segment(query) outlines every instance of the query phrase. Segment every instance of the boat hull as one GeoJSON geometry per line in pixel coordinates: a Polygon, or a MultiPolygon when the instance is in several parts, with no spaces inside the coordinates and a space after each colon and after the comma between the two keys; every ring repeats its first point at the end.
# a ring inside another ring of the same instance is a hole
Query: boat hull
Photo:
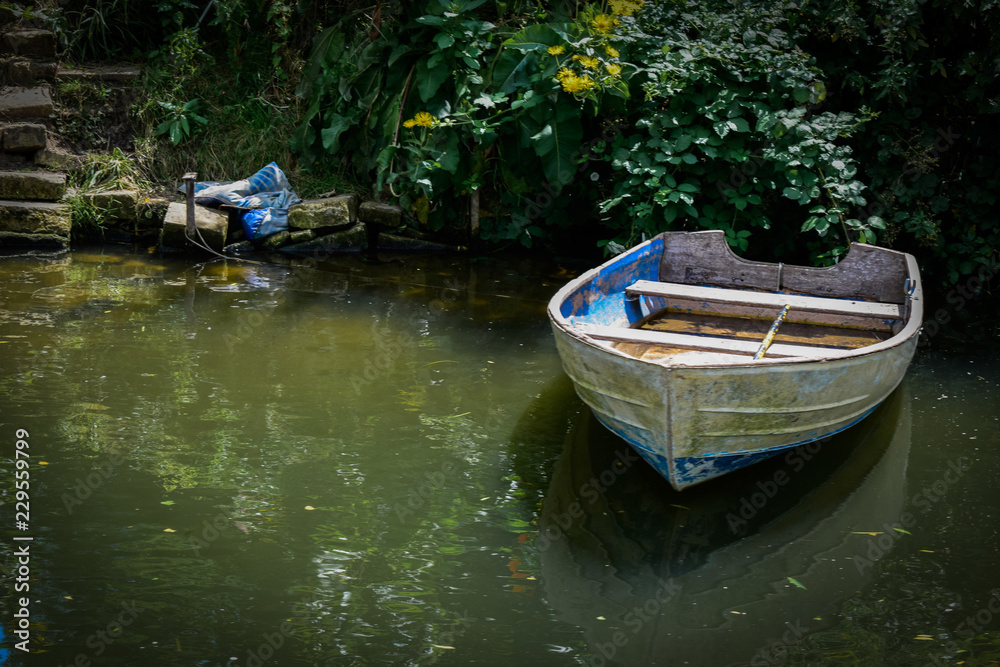
{"type": "Polygon", "coordinates": [[[798,446],[831,436],[853,425],[873,411],[900,383],[916,349],[916,338],[888,350],[846,359],[755,367],[663,367],[608,353],[555,327],[554,332],[564,368],[580,397],[593,411],[602,424],[628,442],[678,490],[728,473],[798,446]]]}
{"type": "MultiPolygon", "coordinates": [[[[679,491],[807,443],[825,438],[852,426],[874,410],[900,383],[916,350],[920,322],[905,325],[891,340],[825,359],[780,359],[757,362],[735,355],[694,353],[686,364],[683,355],[672,361],[655,363],[623,353],[611,345],[579,333],[573,324],[579,320],[629,326],[630,321],[645,316],[649,310],[629,313],[637,307],[624,296],[625,286],[637,280],[655,280],[663,241],[658,238],[580,278],[554,297],[549,309],[556,343],[564,368],[580,396],[605,426],[628,442],[679,491]]],[[[911,318],[919,315],[919,308],[911,307],[911,318]]]]}

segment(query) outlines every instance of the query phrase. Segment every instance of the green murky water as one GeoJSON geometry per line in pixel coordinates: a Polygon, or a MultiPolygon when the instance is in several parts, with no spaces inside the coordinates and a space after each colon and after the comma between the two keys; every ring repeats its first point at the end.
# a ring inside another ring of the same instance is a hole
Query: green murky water
{"type": "Polygon", "coordinates": [[[552,265],[511,258],[405,257],[370,266],[355,259],[258,265],[160,258],[106,249],[0,260],[0,422],[3,574],[0,661],[15,665],[499,665],[952,664],[989,664],[1000,658],[999,510],[1000,365],[989,359],[920,354],[901,389],[870,419],[835,439],[678,495],[583,410],[562,373],[543,309],[548,298],[571,274],[552,265]],[[17,649],[20,614],[28,616],[28,654],[17,649]],[[17,516],[16,475],[30,505],[30,517],[17,516]],[[27,431],[27,457],[16,463],[18,430],[27,431]]]}

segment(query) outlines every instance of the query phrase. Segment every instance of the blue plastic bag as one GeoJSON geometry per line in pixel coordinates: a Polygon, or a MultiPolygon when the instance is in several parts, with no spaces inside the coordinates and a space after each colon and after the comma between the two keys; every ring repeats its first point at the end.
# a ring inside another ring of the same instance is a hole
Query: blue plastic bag
{"type": "Polygon", "coordinates": [[[241,213],[240,218],[241,225],[248,239],[257,240],[288,228],[287,209],[266,208],[249,210],[241,213]]]}

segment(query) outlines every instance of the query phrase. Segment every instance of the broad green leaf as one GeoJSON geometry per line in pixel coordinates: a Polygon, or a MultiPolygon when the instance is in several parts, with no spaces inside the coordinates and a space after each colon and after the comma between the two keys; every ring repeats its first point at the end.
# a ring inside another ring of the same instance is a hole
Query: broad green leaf
{"type": "Polygon", "coordinates": [[[538,63],[536,53],[529,51],[525,53],[514,50],[505,50],[501,55],[494,69],[493,78],[494,84],[501,93],[511,93],[519,88],[531,86],[532,82],[531,75],[537,71],[538,63]]]}
{"type": "Polygon", "coordinates": [[[545,51],[548,47],[566,44],[564,37],[547,24],[534,24],[520,31],[503,43],[504,47],[521,51],[545,51]]]}
{"type": "Polygon", "coordinates": [[[729,120],[730,126],[734,131],[741,132],[747,132],[750,130],[749,123],[745,119],[737,117],[729,120]]]}
{"type": "Polygon", "coordinates": [[[342,133],[354,124],[352,120],[338,114],[331,114],[328,126],[321,131],[321,136],[324,149],[330,153],[337,153],[339,149],[339,139],[342,133]]]}
{"type": "Polygon", "coordinates": [[[544,173],[549,183],[563,185],[571,180],[575,172],[575,160],[581,156],[583,134],[579,109],[572,107],[558,107],[554,116],[541,130],[531,137],[531,144],[536,154],[542,159],[544,173]]]}
{"type": "Polygon", "coordinates": [[[440,164],[440,168],[454,175],[458,168],[462,154],[459,141],[459,135],[453,131],[448,133],[447,139],[442,147],[442,152],[438,159],[440,164]]]}
{"type": "Polygon", "coordinates": [[[427,25],[435,26],[439,26],[445,24],[445,17],[441,16],[428,15],[424,15],[417,18],[417,22],[427,25]]]}
{"type": "Polygon", "coordinates": [[[440,33],[435,36],[433,41],[436,43],[439,49],[445,50],[452,46],[455,42],[455,38],[449,33],[440,33]]]}
{"type": "Polygon", "coordinates": [[[428,69],[427,61],[421,60],[417,67],[415,78],[417,81],[417,87],[422,101],[427,102],[433,98],[435,94],[443,83],[451,76],[451,68],[444,64],[428,69]]]}
{"type": "Polygon", "coordinates": [[[322,74],[328,64],[339,60],[343,51],[345,40],[338,23],[318,34],[313,40],[311,55],[295,92],[301,97],[310,98],[313,93],[315,83],[320,80],[322,74]]]}

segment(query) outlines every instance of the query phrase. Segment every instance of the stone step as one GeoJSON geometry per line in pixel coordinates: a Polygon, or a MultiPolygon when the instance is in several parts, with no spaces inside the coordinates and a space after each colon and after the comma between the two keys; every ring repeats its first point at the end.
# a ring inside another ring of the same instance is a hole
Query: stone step
{"type": "Polygon", "coordinates": [[[402,214],[402,209],[397,205],[384,204],[371,201],[367,201],[360,204],[358,208],[358,220],[367,224],[377,225],[379,228],[392,229],[398,228],[403,225],[402,214]]]}
{"type": "Polygon", "coordinates": [[[303,201],[290,207],[288,214],[289,226],[298,229],[313,229],[333,226],[348,227],[355,224],[358,218],[358,205],[357,198],[353,195],[342,195],[330,198],[309,200],[303,201]]]}
{"type": "MultiPolygon", "coordinates": [[[[188,240],[185,233],[187,217],[186,203],[169,203],[164,220],[160,241],[161,247],[170,248],[193,248],[198,246],[188,240]]],[[[202,237],[209,247],[220,252],[225,247],[228,228],[228,216],[201,206],[195,206],[195,224],[202,237]]],[[[199,244],[202,240],[195,236],[199,244]]]]}
{"type": "Polygon", "coordinates": [[[27,201],[59,201],[66,192],[66,175],[29,172],[0,172],[0,199],[27,201]]]}
{"type": "Polygon", "coordinates": [[[71,206],[64,204],[42,202],[0,201],[0,248],[45,246],[60,247],[68,247],[71,229],[71,206]]]}
{"type": "Polygon", "coordinates": [[[8,124],[0,124],[0,145],[7,153],[18,153],[33,152],[45,148],[47,132],[45,125],[34,123],[12,123],[8,124]]]}
{"type": "Polygon", "coordinates": [[[54,106],[49,87],[22,88],[18,87],[8,89],[0,93],[0,119],[10,120],[15,119],[46,118],[54,112],[54,106]]]}
{"type": "Polygon", "coordinates": [[[105,191],[80,193],[80,198],[100,211],[104,216],[110,220],[126,222],[136,222],[140,196],[139,190],[107,190],[105,191]]]}
{"type": "Polygon", "coordinates": [[[55,35],[51,31],[40,29],[17,29],[6,32],[3,36],[2,43],[3,51],[9,54],[39,58],[55,58],[57,50],[57,41],[55,35]]]}
{"type": "Polygon", "coordinates": [[[0,28],[11,24],[11,29],[23,29],[30,28],[43,29],[51,11],[30,4],[25,8],[15,3],[0,4],[0,28]]]}
{"type": "Polygon", "coordinates": [[[130,66],[100,66],[66,69],[60,68],[56,74],[57,80],[61,82],[68,81],[83,81],[113,83],[128,83],[138,78],[141,74],[141,68],[130,66]]]}
{"type": "Polygon", "coordinates": [[[51,83],[55,81],[58,68],[58,64],[54,62],[40,62],[18,57],[13,57],[0,60],[0,81],[19,86],[30,86],[40,82],[51,83]]]}

